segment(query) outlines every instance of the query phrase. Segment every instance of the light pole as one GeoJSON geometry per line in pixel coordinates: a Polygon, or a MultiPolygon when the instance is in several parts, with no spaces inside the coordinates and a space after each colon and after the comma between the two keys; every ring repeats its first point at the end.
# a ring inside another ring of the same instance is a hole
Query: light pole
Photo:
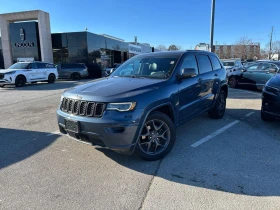
{"type": "Polygon", "coordinates": [[[211,16],[210,31],[210,51],[212,52],[214,51],[213,44],[214,27],[214,23],[215,11],[215,0],[212,0],[211,16]]]}

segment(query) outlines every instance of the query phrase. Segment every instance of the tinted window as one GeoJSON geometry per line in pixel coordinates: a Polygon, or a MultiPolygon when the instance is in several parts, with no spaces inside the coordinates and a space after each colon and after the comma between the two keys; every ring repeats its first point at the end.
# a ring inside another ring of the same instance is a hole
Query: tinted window
{"type": "Polygon", "coordinates": [[[264,63],[261,68],[261,70],[267,70],[271,68],[271,65],[267,63],[264,63]]]}
{"type": "Polygon", "coordinates": [[[46,63],[37,63],[37,68],[40,69],[46,68],[46,63]]]}
{"type": "Polygon", "coordinates": [[[182,69],[187,68],[193,68],[195,69],[197,74],[198,74],[198,69],[196,59],[194,55],[187,55],[189,56],[185,57],[182,63],[180,70],[182,71],[182,69]]]}
{"type": "Polygon", "coordinates": [[[46,68],[56,68],[54,64],[46,64],[46,68]]]}
{"type": "Polygon", "coordinates": [[[248,72],[249,71],[257,70],[259,65],[260,64],[254,64],[256,65],[252,65],[247,68],[248,72]]]}
{"type": "Polygon", "coordinates": [[[63,64],[62,63],[61,68],[66,69],[81,68],[85,68],[84,64],[63,64]]]}
{"type": "Polygon", "coordinates": [[[201,74],[212,71],[212,68],[211,63],[207,55],[198,55],[197,57],[199,69],[199,73],[201,74]]]}
{"type": "Polygon", "coordinates": [[[37,67],[36,63],[30,63],[30,64],[29,68],[33,69],[37,69],[37,67]]]}
{"type": "Polygon", "coordinates": [[[221,69],[221,65],[218,59],[216,58],[218,57],[213,56],[209,56],[212,63],[213,70],[216,70],[221,69]]]}
{"type": "Polygon", "coordinates": [[[223,62],[223,65],[226,66],[234,66],[234,62],[223,62]]]}

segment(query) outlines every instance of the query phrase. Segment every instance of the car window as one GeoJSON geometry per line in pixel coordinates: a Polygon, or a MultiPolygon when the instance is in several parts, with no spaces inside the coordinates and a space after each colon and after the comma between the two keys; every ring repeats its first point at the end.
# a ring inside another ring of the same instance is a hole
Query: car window
{"type": "Polygon", "coordinates": [[[261,70],[267,70],[271,68],[271,64],[265,63],[264,63],[261,68],[261,70]]]}
{"type": "Polygon", "coordinates": [[[56,68],[54,64],[48,64],[50,63],[46,64],[46,68],[56,68]]]}
{"type": "Polygon", "coordinates": [[[37,63],[37,67],[38,69],[42,69],[46,68],[46,63],[37,63]]]}
{"type": "Polygon", "coordinates": [[[254,64],[256,65],[252,65],[247,68],[248,71],[253,71],[258,69],[259,64],[254,64]]]}
{"type": "Polygon", "coordinates": [[[277,69],[280,69],[276,66],[278,65],[272,64],[271,64],[271,68],[279,70],[277,69]]]}
{"type": "Polygon", "coordinates": [[[181,65],[180,69],[181,71],[185,68],[194,68],[196,70],[196,74],[198,74],[198,69],[196,59],[194,55],[187,55],[184,59],[181,65]]]}
{"type": "Polygon", "coordinates": [[[30,63],[29,67],[27,68],[32,69],[37,69],[37,67],[36,63],[30,63]]]}
{"type": "Polygon", "coordinates": [[[211,63],[207,55],[198,55],[197,57],[199,69],[199,73],[201,74],[206,73],[212,71],[212,68],[211,63]]]}
{"type": "Polygon", "coordinates": [[[234,66],[234,62],[224,62],[226,61],[222,62],[224,66],[234,66]]]}
{"type": "Polygon", "coordinates": [[[217,57],[211,55],[209,56],[211,61],[213,70],[216,70],[221,69],[221,65],[217,57]]]}

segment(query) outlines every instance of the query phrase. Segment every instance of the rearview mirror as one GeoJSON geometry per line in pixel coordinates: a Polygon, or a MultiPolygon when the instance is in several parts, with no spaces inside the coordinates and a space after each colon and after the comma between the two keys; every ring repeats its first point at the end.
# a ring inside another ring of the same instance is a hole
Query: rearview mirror
{"type": "Polygon", "coordinates": [[[182,79],[189,78],[193,77],[197,75],[196,70],[193,68],[185,68],[182,70],[182,74],[177,76],[179,77],[177,78],[182,79]]]}

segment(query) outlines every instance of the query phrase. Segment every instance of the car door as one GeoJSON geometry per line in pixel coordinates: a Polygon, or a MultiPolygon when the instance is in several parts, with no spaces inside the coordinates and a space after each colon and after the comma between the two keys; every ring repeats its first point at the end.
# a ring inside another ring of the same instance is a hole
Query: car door
{"type": "Polygon", "coordinates": [[[213,90],[214,78],[218,77],[218,73],[214,72],[213,71],[211,62],[209,57],[205,54],[200,54],[196,56],[198,58],[197,59],[199,70],[198,80],[201,86],[200,101],[201,99],[200,106],[201,112],[207,109],[211,105],[214,98],[213,90]]]}
{"type": "MultiPolygon", "coordinates": [[[[194,77],[181,80],[180,79],[179,86],[179,107],[178,116],[179,122],[180,124],[185,122],[190,118],[194,116],[200,112],[201,106],[199,103],[201,102],[200,98],[201,90],[201,85],[199,81],[197,76],[194,77]]],[[[181,61],[179,65],[179,74],[182,74],[182,70],[185,68],[194,68],[196,71],[198,76],[198,69],[197,62],[194,54],[189,54],[187,55],[181,59],[181,61]]]]}
{"type": "Polygon", "coordinates": [[[46,66],[46,63],[37,63],[37,75],[38,75],[37,79],[40,80],[46,80],[48,76],[48,70],[46,66]]]}
{"type": "Polygon", "coordinates": [[[26,72],[27,78],[27,80],[30,81],[36,81],[38,77],[37,67],[36,63],[30,63],[28,67],[27,74],[26,72]]]}
{"type": "Polygon", "coordinates": [[[278,69],[276,65],[269,63],[262,63],[264,64],[260,65],[260,70],[256,71],[255,76],[254,74],[255,78],[256,84],[258,87],[263,87],[270,78],[276,74],[276,72],[273,73],[269,71],[272,69],[276,69],[276,70],[278,69]]]}
{"type": "Polygon", "coordinates": [[[252,65],[247,67],[246,70],[243,71],[240,76],[239,84],[254,85],[256,84],[255,77],[254,79],[254,74],[257,70],[258,71],[260,64],[254,64],[252,65]]]}

